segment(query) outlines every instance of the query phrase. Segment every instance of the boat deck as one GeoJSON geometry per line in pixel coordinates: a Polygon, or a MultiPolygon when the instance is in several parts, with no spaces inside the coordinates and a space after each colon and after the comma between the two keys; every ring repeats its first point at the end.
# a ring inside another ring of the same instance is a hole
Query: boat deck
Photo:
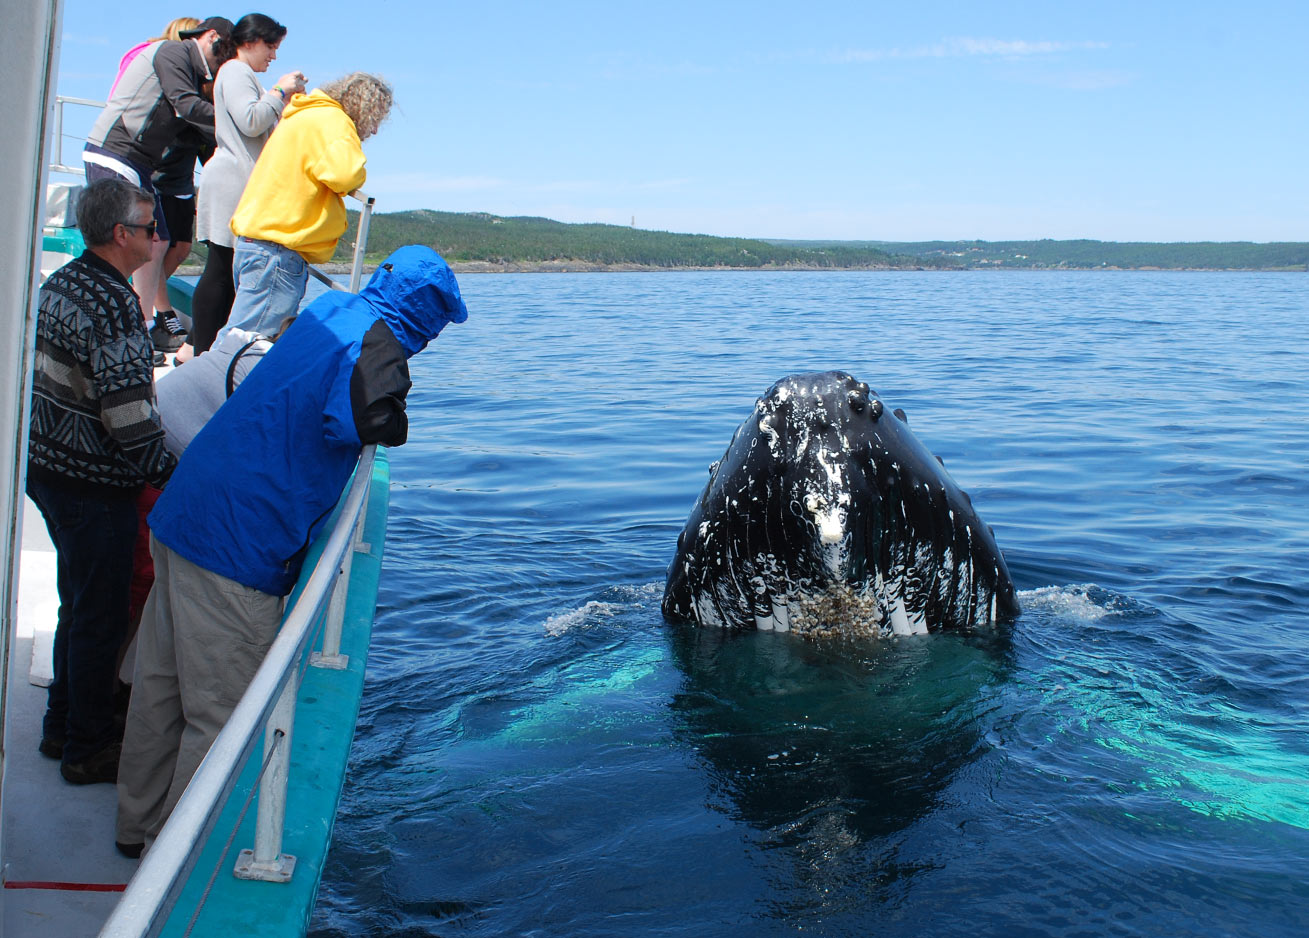
{"type": "Polygon", "coordinates": [[[122,857],[114,848],[115,786],[104,784],[80,786],[68,783],[59,774],[59,763],[38,753],[47,690],[31,681],[49,681],[49,656],[58,609],[54,552],[38,509],[27,499],[23,536],[17,631],[11,648],[5,733],[5,769],[0,808],[3,812],[4,856],[1,932],[10,938],[28,935],[95,935],[136,868],[138,862],[122,857]],[[39,649],[33,671],[33,645],[39,649]]]}

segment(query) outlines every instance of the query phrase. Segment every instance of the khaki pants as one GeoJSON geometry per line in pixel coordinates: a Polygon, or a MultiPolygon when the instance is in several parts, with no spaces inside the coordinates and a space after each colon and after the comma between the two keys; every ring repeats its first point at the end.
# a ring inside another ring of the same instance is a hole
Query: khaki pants
{"type": "Polygon", "coordinates": [[[196,565],[150,537],[156,577],[142,614],[131,698],[119,766],[116,839],[123,844],[152,843],[263,660],[280,626],[283,599],[241,585],[196,565]]]}

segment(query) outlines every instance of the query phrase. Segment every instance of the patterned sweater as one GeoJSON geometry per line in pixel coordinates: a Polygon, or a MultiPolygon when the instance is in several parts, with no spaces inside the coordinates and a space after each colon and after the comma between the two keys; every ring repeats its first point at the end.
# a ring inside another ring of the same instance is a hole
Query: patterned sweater
{"type": "Polygon", "coordinates": [[[89,249],[51,275],[40,289],[29,440],[29,476],[106,497],[134,495],[145,481],[160,487],[176,467],[176,459],[167,451],[153,386],[153,349],[136,296],[123,274],[89,249]]]}

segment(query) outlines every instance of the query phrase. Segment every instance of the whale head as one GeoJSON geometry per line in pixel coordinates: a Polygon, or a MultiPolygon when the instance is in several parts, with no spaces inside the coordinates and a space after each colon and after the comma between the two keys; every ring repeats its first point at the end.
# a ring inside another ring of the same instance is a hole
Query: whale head
{"type": "Polygon", "coordinates": [[[902,412],[890,412],[870,386],[842,371],[794,375],[778,381],[758,400],[717,463],[684,528],[668,573],[662,611],[671,618],[724,627],[884,636],[988,625],[1018,612],[1013,584],[990,529],[979,519],[967,496],[909,428],[902,412]]]}

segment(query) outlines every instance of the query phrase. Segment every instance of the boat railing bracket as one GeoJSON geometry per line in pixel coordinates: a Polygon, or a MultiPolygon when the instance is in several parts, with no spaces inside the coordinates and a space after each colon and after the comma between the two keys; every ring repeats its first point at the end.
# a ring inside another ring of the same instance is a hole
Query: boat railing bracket
{"type": "Polygon", "coordinates": [[[282,853],[277,855],[270,864],[256,863],[253,849],[242,849],[239,854],[233,872],[238,879],[285,883],[290,882],[293,876],[296,859],[294,855],[282,853]]]}
{"type": "Polygon", "coordinates": [[[349,662],[349,656],[340,654],[325,654],[321,652],[312,652],[310,658],[310,663],[312,667],[336,670],[344,670],[348,668],[349,662]]]}

